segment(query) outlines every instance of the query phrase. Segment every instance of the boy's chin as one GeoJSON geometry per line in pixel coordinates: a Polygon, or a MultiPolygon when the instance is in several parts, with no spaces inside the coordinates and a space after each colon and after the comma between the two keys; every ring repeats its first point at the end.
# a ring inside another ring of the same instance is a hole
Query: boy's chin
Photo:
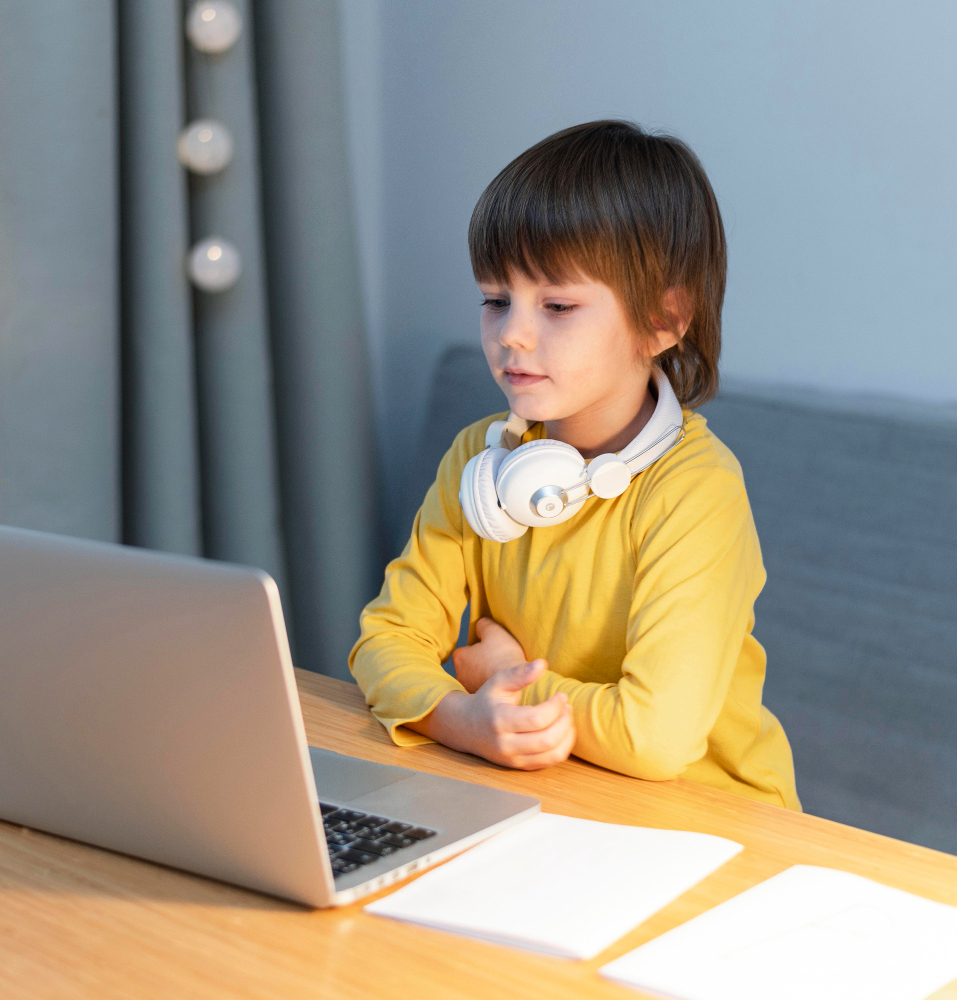
{"type": "Polygon", "coordinates": [[[533,423],[555,419],[552,409],[540,401],[519,397],[510,400],[510,411],[517,416],[533,423]]]}

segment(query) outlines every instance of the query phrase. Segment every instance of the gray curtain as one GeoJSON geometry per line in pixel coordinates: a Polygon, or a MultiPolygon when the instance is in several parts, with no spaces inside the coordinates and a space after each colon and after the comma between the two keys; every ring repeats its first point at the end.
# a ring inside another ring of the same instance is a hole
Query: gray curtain
{"type": "Polygon", "coordinates": [[[254,565],[267,570],[279,582],[297,665],[343,677],[361,606],[375,591],[381,551],[371,409],[343,113],[337,0],[234,0],[245,25],[235,46],[217,56],[197,52],[184,36],[185,4],[140,0],[0,2],[0,304],[0,521],[12,524],[254,565]],[[176,137],[188,121],[215,118],[231,131],[236,152],[226,169],[208,176],[188,174],[176,159],[176,137]],[[190,244],[207,236],[223,236],[240,250],[243,272],[234,287],[219,293],[197,291],[188,282],[185,263],[190,244]]]}
{"type": "Polygon", "coordinates": [[[0,0],[0,393],[0,520],[6,523],[104,539],[118,539],[121,521],[118,320],[117,176],[117,110],[114,65],[115,27],[111,4],[102,1],[80,4],[0,0]]]}

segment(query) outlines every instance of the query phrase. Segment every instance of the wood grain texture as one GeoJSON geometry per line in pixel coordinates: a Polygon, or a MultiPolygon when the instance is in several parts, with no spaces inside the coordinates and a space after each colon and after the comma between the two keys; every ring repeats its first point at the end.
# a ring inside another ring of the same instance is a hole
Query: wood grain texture
{"type": "MultiPolygon", "coordinates": [[[[324,998],[355,1000],[386,996],[450,1000],[548,996],[557,1000],[638,997],[636,993],[598,978],[598,966],[794,863],[822,864],[854,872],[957,906],[957,858],[816,818],[757,803],[680,781],[650,783],[617,775],[576,760],[534,775],[508,771],[435,745],[405,749],[395,748],[368,711],[356,686],[299,671],[300,694],[310,743],[336,751],[537,795],[546,810],[595,819],[714,833],[745,844],[742,854],[595,959],[580,963],[532,955],[366,915],[359,904],[338,910],[313,911],[161,867],[11,825],[0,823],[0,998],[54,998],[261,998],[265,1000],[324,998]]],[[[957,1000],[957,982],[934,996],[957,1000]]]]}

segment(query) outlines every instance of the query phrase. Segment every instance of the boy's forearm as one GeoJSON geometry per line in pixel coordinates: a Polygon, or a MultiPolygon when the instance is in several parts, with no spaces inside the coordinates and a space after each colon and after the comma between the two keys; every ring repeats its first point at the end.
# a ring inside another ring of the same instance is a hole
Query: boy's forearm
{"type": "Polygon", "coordinates": [[[356,644],[350,663],[351,672],[375,716],[385,727],[397,745],[416,745],[425,741],[416,728],[407,724],[407,720],[421,719],[451,692],[465,693],[461,684],[443,670],[436,656],[398,632],[379,632],[356,644]]]}
{"type": "Polygon", "coordinates": [[[471,752],[470,740],[471,726],[467,711],[469,702],[472,696],[461,691],[451,691],[443,697],[429,714],[418,721],[406,723],[406,727],[456,750],[471,752]]]}

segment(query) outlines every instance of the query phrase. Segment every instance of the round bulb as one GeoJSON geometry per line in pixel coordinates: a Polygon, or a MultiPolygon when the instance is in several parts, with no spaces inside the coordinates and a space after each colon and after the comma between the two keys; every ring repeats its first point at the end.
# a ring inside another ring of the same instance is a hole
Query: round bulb
{"type": "Polygon", "coordinates": [[[186,22],[186,33],[193,46],[200,51],[207,53],[221,53],[229,49],[236,41],[242,29],[242,20],[238,10],[230,0],[199,0],[190,7],[186,22]]]}
{"type": "Polygon", "coordinates": [[[235,284],[241,272],[241,259],[238,251],[232,243],[219,237],[209,237],[195,244],[190,252],[188,265],[189,277],[194,285],[204,291],[211,292],[221,292],[235,284]]]}
{"type": "Polygon", "coordinates": [[[230,132],[221,124],[213,120],[199,120],[190,124],[180,133],[177,144],[177,155],[180,163],[192,171],[201,174],[212,174],[224,168],[232,160],[233,150],[233,142],[230,132]]]}

